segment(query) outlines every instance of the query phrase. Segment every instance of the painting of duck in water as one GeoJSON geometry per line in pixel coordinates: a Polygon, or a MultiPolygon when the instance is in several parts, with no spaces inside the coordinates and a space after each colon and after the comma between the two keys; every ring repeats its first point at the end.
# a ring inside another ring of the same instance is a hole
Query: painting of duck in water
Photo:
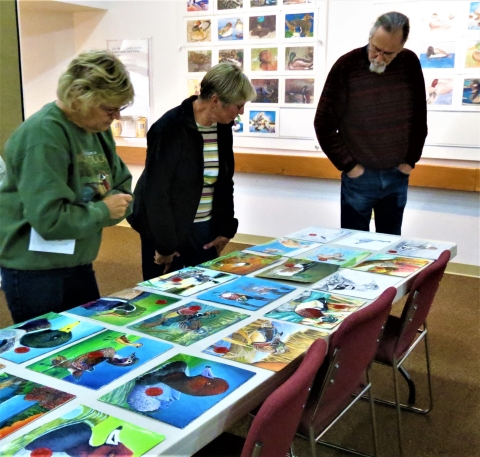
{"type": "Polygon", "coordinates": [[[285,79],[285,103],[298,104],[309,105],[314,103],[314,79],[309,79],[298,78],[294,79],[285,79]]]}
{"type": "Polygon", "coordinates": [[[248,251],[258,252],[271,255],[279,255],[283,256],[288,255],[292,256],[311,249],[318,247],[320,243],[304,240],[298,240],[290,238],[280,238],[254,246],[248,247],[248,251]]]}
{"type": "Polygon", "coordinates": [[[178,354],[148,372],[100,397],[99,400],[158,420],[172,425],[182,429],[255,375],[253,372],[232,366],[201,358],[184,354],[178,354]]]}

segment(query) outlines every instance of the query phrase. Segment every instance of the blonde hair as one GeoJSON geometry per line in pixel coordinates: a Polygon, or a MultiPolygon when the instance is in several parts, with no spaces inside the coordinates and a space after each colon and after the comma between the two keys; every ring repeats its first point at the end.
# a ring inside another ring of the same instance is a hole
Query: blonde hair
{"type": "Polygon", "coordinates": [[[132,104],[134,96],[134,90],[127,70],[122,62],[110,52],[105,50],[93,50],[82,53],[71,62],[64,73],[60,76],[57,88],[57,98],[70,110],[85,113],[93,106],[103,103],[113,107],[124,107],[132,104]]]}

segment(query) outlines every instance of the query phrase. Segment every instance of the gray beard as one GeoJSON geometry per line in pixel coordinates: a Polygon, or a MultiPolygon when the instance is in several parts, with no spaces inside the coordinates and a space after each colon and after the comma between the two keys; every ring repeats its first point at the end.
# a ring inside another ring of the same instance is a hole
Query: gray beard
{"type": "Polygon", "coordinates": [[[372,61],[370,64],[369,70],[378,74],[382,74],[385,70],[386,68],[386,64],[383,62],[377,63],[379,62],[372,61]]]}

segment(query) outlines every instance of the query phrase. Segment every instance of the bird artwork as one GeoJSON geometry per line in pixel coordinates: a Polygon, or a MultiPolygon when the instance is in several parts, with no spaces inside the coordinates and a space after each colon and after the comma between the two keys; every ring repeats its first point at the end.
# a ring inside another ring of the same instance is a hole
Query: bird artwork
{"type": "Polygon", "coordinates": [[[243,50],[238,50],[233,49],[229,50],[220,50],[219,53],[219,63],[228,61],[233,63],[237,65],[242,68],[243,68],[244,55],[243,50]]]}
{"type": "Polygon", "coordinates": [[[198,11],[204,11],[208,10],[208,0],[187,0],[187,11],[191,12],[198,11]]]}
{"type": "Polygon", "coordinates": [[[217,9],[220,10],[226,10],[230,9],[243,8],[243,0],[218,0],[217,9]]]}
{"type": "Polygon", "coordinates": [[[233,26],[231,22],[227,22],[225,26],[222,27],[218,30],[218,34],[220,39],[224,38],[228,38],[231,37],[234,30],[233,26]]]}
{"type": "Polygon", "coordinates": [[[190,51],[188,53],[188,70],[191,72],[209,71],[208,70],[211,66],[211,52],[207,51],[206,53],[190,51]]]}
{"type": "Polygon", "coordinates": [[[211,20],[197,20],[191,28],[190,27],[189,34],[190,40],[194,42],[203,41],[208,41],[210,38],[210,32],[211,20]]]}
{"type": "Polygon", "coordinates": [[[278,331],[278,330],[273,323],[266,321],[249,333],[244,330],[246,329],[240,329],[233,333],[232,339],[227,339],[225,340],[235,344],[250,346],[256,351],[259,352],[275,354],[284,354],[287,350],[286,344],[281,339],[283,332],[278,331]]]}
{"type": "Polygon", "coordinates": [[[234,26],[237,39],[239,39],[243,38],[243,33],[244,25],[240,18],[239,17],[236,21],[234,26]]]}
{"type": "Polygon", "coordinates": [[[297,57],[297,56],[296,52],[291,51],[288,57],[287,66],[288,71],[289,70],[312,70],[313,68],[313,55],[311,59],[297,57]]]}
{"type": "Polygon", "coordinates": [[[300,19],[290,19],[292,20],[285,19],[286,31],[286,37],[305,37],[312,36],[313,21],[314,17],[311,13],[307,13],[300,19]]]}
{"type": "Polygon", "coordinates": [[[270,50],[266,49],[260,51],[258,58],[260,62],[259,68],[264,71],[276,71],[277,69],[277,60],[275,55],[270,50]]]}
{"type": "Polygon", "coordinates": [[[276,29],[276,16],[259,16],[257,17],[251,17],[249,25],[250,25],[250,37],[267,38],[274,38],[276,29]]]}

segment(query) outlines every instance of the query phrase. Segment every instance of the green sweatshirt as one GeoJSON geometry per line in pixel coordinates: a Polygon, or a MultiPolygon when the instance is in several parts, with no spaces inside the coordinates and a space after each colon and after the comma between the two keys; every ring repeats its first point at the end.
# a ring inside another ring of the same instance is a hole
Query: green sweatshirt
{"type": "Polygon", "coordinates": [[[26,120],[13,134],[4,146],[7,169],[6,177],[0,189],[0,267],[4,267],[22,270],[44,270],[77,266],[91,263],[97,256],[100,245],[102,228],[116,224],[121,221],[110,219],[108,208],[102,201],[105,196],[114,193],[131,193],[131,176],[127,168],[115,152],[115,145],[111,131],[90,134],[67,119],[64,113],[53,103],[49,103],[26,120]],[[28,250],[32,226],[46,240],[75,240],[74,254],[38,252],[28,250]]]}

